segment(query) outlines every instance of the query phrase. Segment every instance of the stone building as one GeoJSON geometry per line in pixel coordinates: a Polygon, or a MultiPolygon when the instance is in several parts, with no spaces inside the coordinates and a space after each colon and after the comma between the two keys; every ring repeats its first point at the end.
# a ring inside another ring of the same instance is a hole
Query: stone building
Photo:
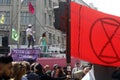
{"type": "Polygon", "coordinates": [[[49,45],[55,44],[57,45],[61,45],[62,42],[63,44],[64,38],[60,30],[55,29],[54,25],[53,25],[55,21],[54,16],[54,12],[53,8],[54,9],[53,5],[54,5],[52,0],[20,0],[22,1],[16,0],[0,0],[0,19],[3,14],[5,19],[5,20],[4,24],[0,24],[0,42],[1,44],[1,40],[3,36],[5,36],[9,37],[9,45],[15,45],[18,43],[11,38],[12,32],[11,32],[13,27],[17,32],[18,30],[18,26],[19,22],[18,24],[19,18],[18,13],[20,12],[21,16],[20,14],[20,45],[25,45],[27,44],[26,39],[26,34],[25,30],[26,30],[28,24],[32,24],[33,25],[33,29],[35,32],[35,36],[34,34],[36,41],[36,43],[37,45],[40,35],[41,37],[43,32],[47,32],[47,34],[49,45]],[[35,10],[35,13],[33,14],[29,13],[28,7],[29,9],[28,4],[30,2],[31,2],[35,10]],[[19,11],[19,1],[21,4],[21,8],[19,11]]]}

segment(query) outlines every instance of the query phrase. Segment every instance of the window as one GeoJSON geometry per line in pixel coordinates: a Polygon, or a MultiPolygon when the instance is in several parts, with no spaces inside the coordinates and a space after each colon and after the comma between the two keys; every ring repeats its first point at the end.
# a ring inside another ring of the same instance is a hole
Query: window
{"type": "Polygon", "coordinates": [[[22,5],[23,6],[27,6],[27,0],[23,0],[22,5]]]}
{"type": "Polygon", "coordinates": [[[23,45],[27,44],[26,41],[26,32],[25,31],[21,31],[21,44],[23,45]]]}
{"type": "Polygon", "coordinates": [[[6,12],[5,19],[5,24],[10,24],[10,12],[6,12]]]}
{"type": "Polygon", "coordinates": [[[60,37],[58,35],[58,45],[60,42],[60,37]]]}
{"type": "Polygon", "coordinates": [[[62,36],[62,43],[64,46],[64,38],[62,36]]]}
{"type": "Polygon", "coordinates": [[[51,0],[49,0],[49,7],[52,8],[52,4],[51,0]]]}
{"type": "Polygon", "coordinates": [[[23,6],[28,6],[28,2],[31,2],[34,7],[36,6],[36,0],[23,0],[22,5],[23,6]]]}
{"type": "Polygon", "coordinates": [[[3,4],[3,0],[0,0],[0,4],[3,4]]]}
{"type": "Polygon", "coordinates": [[[0,4],[3,5],[10,5],[11,4],[11,0],[0,0],[0,4]]]}
{"type": "Polygon", "coordinates": [[[45,25],[47,24],[46,17],[47,19],[47,17],[46,13],[44,13],[45,25]]]}
{"type": "Polygon", "coordinates": [[[52,43],[52,35],[53,34],[49,33],[49,45],[53,44],[52,43]]]}
{"type": "Polygon", "coordinates": [[[55,35],[53,33],[53,43],[56,44],[55,39],[55,35]]]}
{"type": "Polygon", "coordinates": [[[47,5],[47,1],[45,0],[44,1],[44,5],[46,8],[47,5]]]}
{"type": "Polygon", "coordinates": [[[31,14],[28,12],[21,12],[21,23],[22,25],[35,24],[35,16],[31,14]]]}
{"type": "Polygon", "coordinates": [[[4,0],[4,4],[8,4],[7,5],[11,4],[11,0],[4,0]]]}
{"type": "Polygon", "coordinates": [[[52,26],[52,17],[53,16],[49,15],[49,25],[52,26]]]}

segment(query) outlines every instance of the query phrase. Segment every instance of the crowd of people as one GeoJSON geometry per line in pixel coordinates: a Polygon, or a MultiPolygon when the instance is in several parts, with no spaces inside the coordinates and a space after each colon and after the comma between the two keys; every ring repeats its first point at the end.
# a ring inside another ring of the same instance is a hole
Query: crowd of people
{"type": "Polygon", "coordinates": [[[81,65],[77,63],[75,67],[72,70],[71,74],[68,77],[67,67],[62,67],[58,64],[54,64],[53,67],[53,69],[51,69],[49,65],[45,64],[47,65],[43,66],[40,63],[36,62],[35,62],[31,64],[30,62],[26,61],[13,61],[12,57],[10,56],[1,56],[0,59],[0,80],[72,80],[70,79],[75,80],[81,80],[81,76],[82,77],[89,71],[91,67],[90,66],[86,66],[82,67],[78,65],[81,65]],[[79,66],[79,70],[78,68],[79,66]]]}
{"type": "Polygon", "coordinates": [[[47,70],[49,69],[49,66],[47,65],[44,67],[43,68],[41,64],[36,62],[31,64],[27,61],[16,61],[14,62],[11,56],[1,56],[0,59],[0,80],[62,80],[66,79],[66,77],[64,73],[62,72],[61,67],[59,67],[55,66],[55,68],[57,72],[55,74],[53,70],[53,77],[51,77],[51,71],[47,70]]]}

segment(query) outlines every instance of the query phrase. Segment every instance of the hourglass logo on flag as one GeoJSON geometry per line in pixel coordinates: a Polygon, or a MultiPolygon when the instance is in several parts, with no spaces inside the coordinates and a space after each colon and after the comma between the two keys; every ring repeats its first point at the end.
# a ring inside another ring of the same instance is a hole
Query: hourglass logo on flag
{"type": "Polygon", "coordinates": [[[71,40],[71,55],[78,58],[85,60],[92,63],[97,64],[108,66],[120,66],[120,48],[119,50],[120,44],[120,17],[119,17],[104,13],[98,11],[76,3],[75,2],[71,2],[71,11],[70,15],[71,19],[71,25],[70,29],[71,35],[70,42],[71,40]]]}

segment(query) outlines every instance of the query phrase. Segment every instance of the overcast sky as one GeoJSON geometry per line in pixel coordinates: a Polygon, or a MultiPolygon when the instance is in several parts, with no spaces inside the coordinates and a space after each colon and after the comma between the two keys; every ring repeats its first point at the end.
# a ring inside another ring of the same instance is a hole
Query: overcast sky
{"type": "Polygon", "coordinates": [[[91,3],[93,3],[95,7],[97,7],[99,11],[100,11],[114,15],[119,16],[120,18],[120,0],[82,0],[88,4],[91,3]]]}

